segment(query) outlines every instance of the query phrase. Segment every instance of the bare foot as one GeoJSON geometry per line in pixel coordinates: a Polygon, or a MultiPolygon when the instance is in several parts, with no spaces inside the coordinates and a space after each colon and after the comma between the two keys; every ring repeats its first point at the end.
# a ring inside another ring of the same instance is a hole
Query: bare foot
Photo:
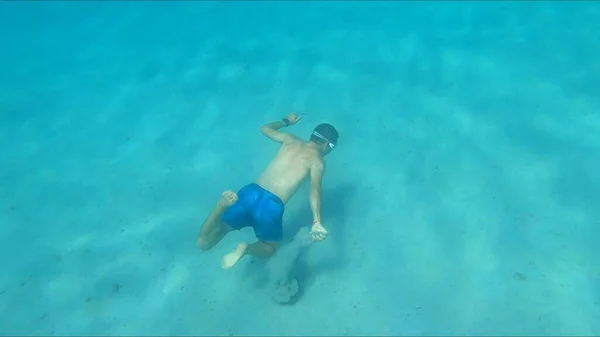
{"type": "Polygon", "coordinates": [[[223,192],[220,199],[218,203],[218,206],[222,208],[226,208],[234,204],[238,199],[238,197],[236,193],[228,190],[228,191],[223,192]]]}
{"type": "Polygon", "coordinates": [[[222,268],[224,269],[228,269],[234,266],[241,258],[245,253],[247,246],[247,245],[242,243],[238,245],[234,251],[225,255],[222,260],[222,268]]]}

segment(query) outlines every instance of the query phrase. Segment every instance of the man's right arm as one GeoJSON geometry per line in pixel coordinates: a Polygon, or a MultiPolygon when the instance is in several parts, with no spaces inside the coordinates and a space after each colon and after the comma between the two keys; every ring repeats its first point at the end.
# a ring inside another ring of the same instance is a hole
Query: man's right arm
{"type": "Polygon", "coordinates": [[[324,174],[324,162],[320,162],[315,164],[311,167],[310,174],[310,179],[311,179],[309,196],[310,204],[313,215],[313,224],[320,223],[321,219],[321,209],[322,187],[322,178],[324,174]]]}
{"type": "Polygon", "coordinates": [[[312,166],[310,174],[311,176],[310,199],[310,203],[313,214],[313,224],[311,230],[312,241],[321,241],[325,239],[327,235],[327,230],[321,225],[321,210],[322,188],[322,179],[324,172],[324,162],[320,161],[312,166]]]}

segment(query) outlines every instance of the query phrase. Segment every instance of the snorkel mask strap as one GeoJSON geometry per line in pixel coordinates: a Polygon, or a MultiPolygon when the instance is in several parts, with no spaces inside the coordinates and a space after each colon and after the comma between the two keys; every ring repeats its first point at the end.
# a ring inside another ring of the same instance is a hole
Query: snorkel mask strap
{"type": "Polygon", "coordinates": [[[315,131],[314,130],[312,134],[318,138],[328,143],[328,146],[332,149],[336,148],[335,147],[335,144],[334,144],[329,140],[325,137],[319,133],[315,131]]]}

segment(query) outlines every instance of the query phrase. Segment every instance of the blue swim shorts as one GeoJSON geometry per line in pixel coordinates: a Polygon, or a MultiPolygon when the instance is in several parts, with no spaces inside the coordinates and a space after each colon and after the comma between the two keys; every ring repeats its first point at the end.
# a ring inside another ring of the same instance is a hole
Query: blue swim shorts
{"type": "Polygon", "coordinates": [[[284,210],[285,206],[281,199],[257,184],[253,183],[242,187],[238,192],[238,200],[225,211],[220,219],[236,230],[249,226],[253,227],[256,237],[262,241],[278,242],[282,240],[283,234],[282,225],[284,210]]]}

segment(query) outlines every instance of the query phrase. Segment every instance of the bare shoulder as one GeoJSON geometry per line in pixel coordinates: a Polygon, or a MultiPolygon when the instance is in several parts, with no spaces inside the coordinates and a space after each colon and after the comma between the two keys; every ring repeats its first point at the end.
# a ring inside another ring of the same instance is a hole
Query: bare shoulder
{"type": "Polygon", "coordinates": [[[303,142],[301,139],[292,134],[286,134],[286,138],[284,142],[282,142],[282,147],[289,148],[299,147],[302,146],[303,142]]]}
{"type": "Polygon", "coordinates": [[[311,170],[319,172],[324,172],[326,165],[325,161],[322,156],[321,156],[315,154],[311,159],[311,170]]]}
{"type": "Polygon", "coordinates": [[[295,135],[290,133],[287,133],[287,137],[286,141],[289,143],[295,143],[299,144],[303,143],[303,141],[295,135]]]}

